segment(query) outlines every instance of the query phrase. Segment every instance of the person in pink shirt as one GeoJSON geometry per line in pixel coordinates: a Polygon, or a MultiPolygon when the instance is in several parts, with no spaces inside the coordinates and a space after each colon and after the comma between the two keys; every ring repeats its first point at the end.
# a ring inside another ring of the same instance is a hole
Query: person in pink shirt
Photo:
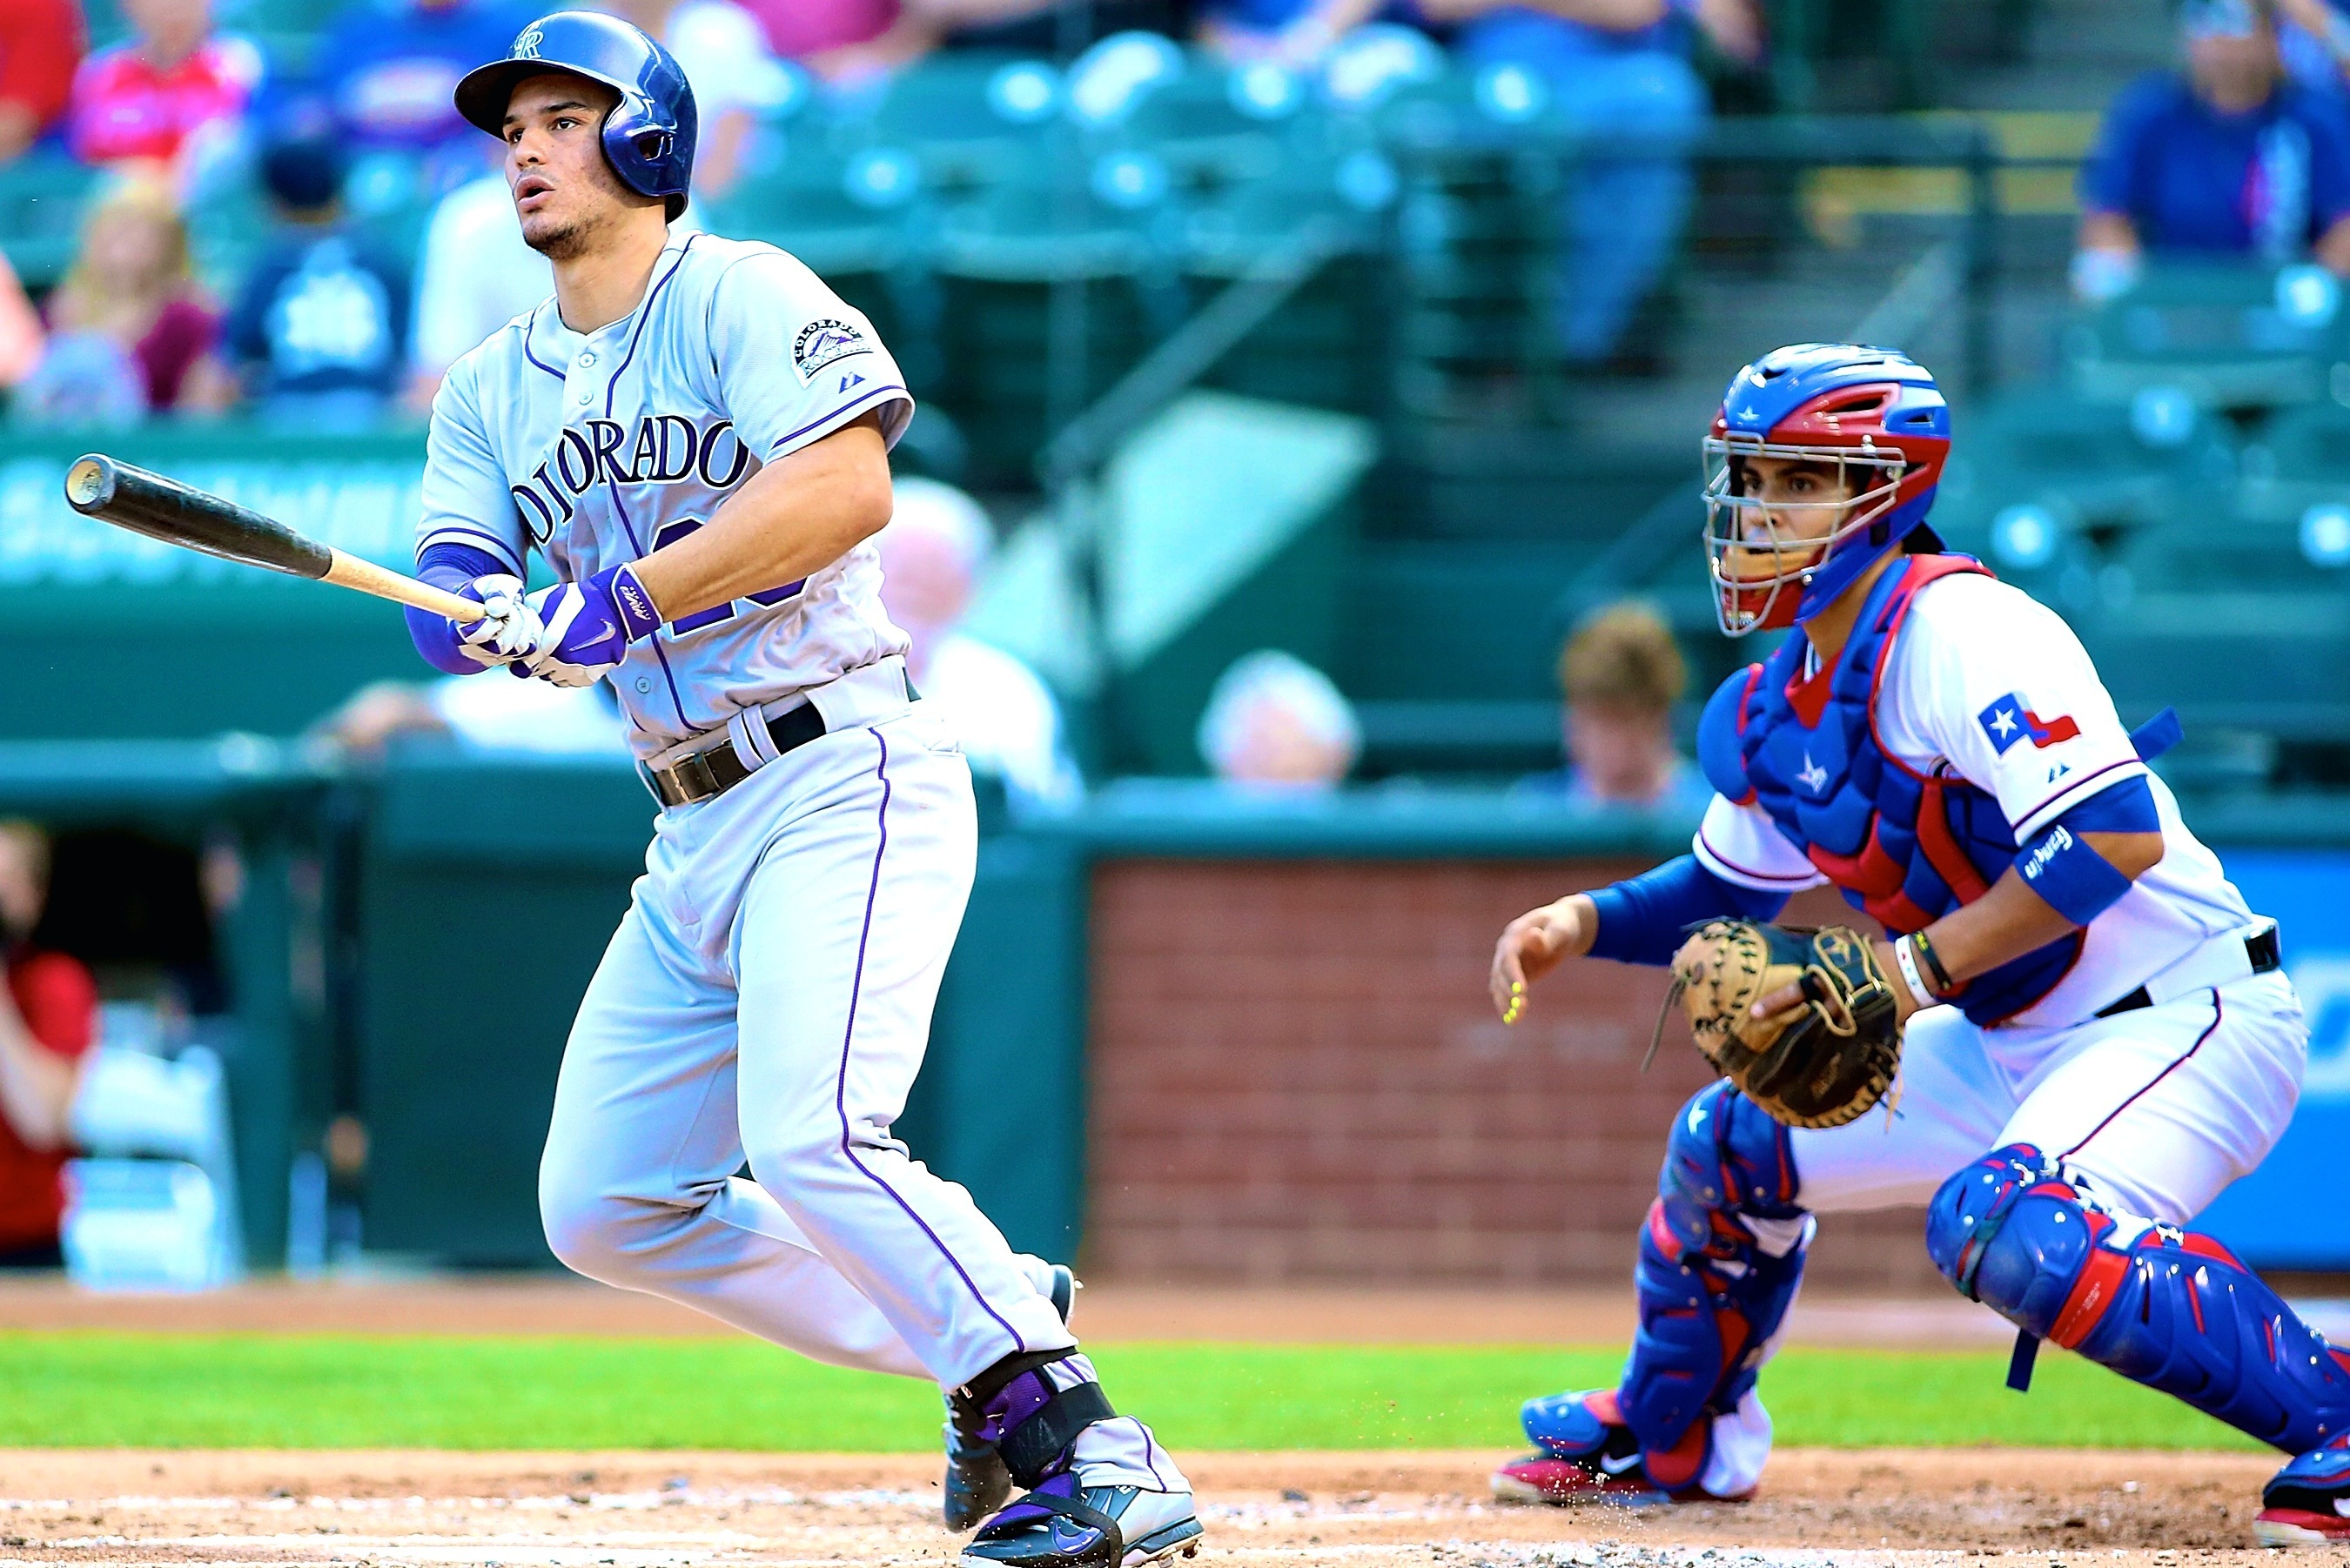
{"type": "Polygon", "coordinates": [[[121,10],[135,30],[132,39],[88,57],[76,78],[68,119],[68,140],[77,156],[92,162],[136,161],[180,162],[196,139],[210,128],[234,121],[242,114],[262,75],[262,57],[250,42],[213,33],[210,0],[122,0],[121,10]]]}

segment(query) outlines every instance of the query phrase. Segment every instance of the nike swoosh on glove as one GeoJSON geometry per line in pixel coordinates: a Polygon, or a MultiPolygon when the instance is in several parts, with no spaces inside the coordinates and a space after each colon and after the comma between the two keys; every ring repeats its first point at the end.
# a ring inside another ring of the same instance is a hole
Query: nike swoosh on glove
{"type": "Polygon", "coordinates": [[[560,584],[530,596],[530,603],[546,628],[536,653],[515,670],[562,687],[588,687],[620,662],[629,643],[652,634],[661,623],[660,615],[630,567],[625,565],[606,569],[578,583],[560,584]]]}
{"type": "Polygon", "coordinates": [[[485,667],[514,664],[536,653],[544,629],[538,613],[526,598],[523,579],[509,574],[493,574],[477,577],[455,589],[459,596],[482,603],[486,612],[481,620],[463,625],[452,622],[461,653],[485,667]]]}

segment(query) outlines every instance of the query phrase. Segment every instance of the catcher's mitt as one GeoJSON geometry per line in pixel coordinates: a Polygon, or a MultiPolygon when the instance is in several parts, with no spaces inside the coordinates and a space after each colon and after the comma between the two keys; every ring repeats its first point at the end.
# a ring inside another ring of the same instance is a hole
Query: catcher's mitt
{"type": "Polygon", "coordinates": [[[1667,1011],[1677,999],[1684,1008],[1700,1050],[1751,1099],[1775,1119],[1793,1127],[1830,1127],[1851,1122],[1879,1103],[1898,1072],[1901,1041],[1893,991],[1866,939],[1848,928],[1794,929],[1748,920],[1719,919],[1700,926],[1674,958],[1667,1011]],[[1806,1000],[1798,1007],[1761,1020],[1748,1015],[1758,997],[1798,982],[1806,1000]]]}

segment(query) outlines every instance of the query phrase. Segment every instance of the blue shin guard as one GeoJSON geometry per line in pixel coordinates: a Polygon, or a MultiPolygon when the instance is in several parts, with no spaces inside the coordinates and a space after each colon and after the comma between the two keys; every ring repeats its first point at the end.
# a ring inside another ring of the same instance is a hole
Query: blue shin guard
{"type": "Polygon", "coordinates": [[[2116,1212],[2085,1191],[2081,1180],[2028,1144],[1999,1149],[1950,1178],[1937,1193],[1928,1212],[1928,1246],[1936,1264],[1964,1293],[1991,1306],[2017,1326],[2185,1402],[2289,1453],[2310,1450],[2350,1428],[2350,1356],[2331,1347],[2218,1241],[2116,1212]]]}
{"type": "Polygon", "coordinates": [[[1649,1480],[1669,1492],[1693,1487],[1708,1456],[1712,1416],[1730,1413],[1754,1386],[1766,1349],[1783,1321],[1802,1277],[1813,1222],[1796,1202],[1797,1182],[1786,1131],[1724,1081],[1701,1091],[1684,1106],[1673,1127],[1656,1200],[1643,1227],[1636,1280],[1640,1322],[1616,1405],[1638,1442],[1649,1480]]]}

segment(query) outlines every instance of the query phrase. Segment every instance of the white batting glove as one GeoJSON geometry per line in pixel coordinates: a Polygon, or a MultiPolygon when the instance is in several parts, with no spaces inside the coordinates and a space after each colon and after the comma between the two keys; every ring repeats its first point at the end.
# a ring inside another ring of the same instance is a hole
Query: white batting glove
{"type": "Polygon", "coordinates": [[[545,639],[545,629],[536,609],[525,596],[524,580],[508,573],[480,576],[456,591],[463,597],[480,601],[486,613],[480,621],[457,627],[462,652],[484,667],[499,667],[532,658],[545,639]]]}

